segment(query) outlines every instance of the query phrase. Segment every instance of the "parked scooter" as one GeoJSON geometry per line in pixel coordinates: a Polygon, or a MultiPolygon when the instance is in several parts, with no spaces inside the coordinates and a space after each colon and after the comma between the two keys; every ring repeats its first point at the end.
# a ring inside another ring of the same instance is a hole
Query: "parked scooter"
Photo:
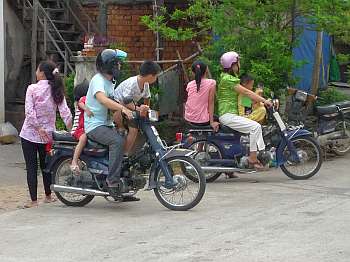
{"type": "MultiPolygon", "coordinates": [[[[134,114],[134,120],[137,124],[146,141],[140,150],[137,150],[135,154],[123,161],[121,177],[123,198],[127,201],[131,199],[137,192],[145,187],[147,181],[143,174],[149,173],[148,186],[147,190],[153,190],[158,200],[166,207],[172,210],[182,211],[190,209],[196,206],[201,200],[205,192],[205,177],[201,168],[198,164],[191,156],[194,152],[190,150],[182,149],[175,146],[171,147],[167,147],[161,139],[156,129],[152,124],[150,120],[157,121],[157,116],[154,111],[150,111],[148,119],[140,117],[139,115],[134,114]],[[194,183],[185,176],[190,172],[191,177],[196,179],[194,183]],[[182,171],[186,169],[186,175],[182,171]]],[[[89,141],[80,158],[80,169],[82,170],[79,176],[73,174],[70,167],[74,149],[77,143],[73,137],[68,133],[62,134],[57,132],[53,134],[54,142],[48,158],[47,171],[52,174],[53,181],[52,189],[56,194],[60,201],[69,206],[83,206],[89,203],[96,196],[101,196],[111,201],[105,180],[108,174],[108,148],[91,141],[89,141]]]]}
{"type": "MultiPolygon", "coordinates": [[[[275,101],[274,106],[267,110],[270,125],[263,129],[263,134],[266,145],[266,151],[258,152],[258,158],[260,162],[266,166],[271,166],[280,167],[285,174],[289,177],[296,180],[307,179],[315,175],[320,170],[322,163],[322,154],[319,145],[310,132],[300,127],[290,127],[282,120],[277,110],[277,101],[275,101]]],[[[235,172],[244,173],[251,173],[256,171],[249,168],[248,158],[249,152],[249,136],[233,130],[226,126],[221,125],[220,130],[216,132],[209,126],[200,126],[190,125],[188,129],[185,133],[177,133],[176,138],[183,148],[194,150],[197,152],[193,156],[200,164],[203,170],[206,174],[206,182],[213,182],[223,173],[231,173],[235,172]]]]}
{"type": "MultiPolygon", "coordinates": [[[[314,137],[316,138],[323,149],[331,151],[340,156],[344,155],[350,151],[350,101],[346,101],[323,106],[316,106],[315,111],[317,118],[316,128],[314,131],[314,137]]],[[[307,102],[316,101],[317,97],[300,90],[289,88],[288,90],[292,97],[292,106],[289,119],[297,125],[304,125],[307,113],[306,112],[307,102]]]]}

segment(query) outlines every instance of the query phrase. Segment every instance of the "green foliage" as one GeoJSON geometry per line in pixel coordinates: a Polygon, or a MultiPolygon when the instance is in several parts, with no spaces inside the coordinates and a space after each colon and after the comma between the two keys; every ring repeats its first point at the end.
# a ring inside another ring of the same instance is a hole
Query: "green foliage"
{"type": "Polygon", "coordinates": [[[66,127],[63,121],[59,115],[57,115],[56,120],[56,129],[59,130],[66,130],[66,127]]]}
{"type": "Polygon", "coordinates": [[[133,71],[131,65],[127,63],[123,63],[121,67],[120,75],[119,76],[116,82],[116,86],[118,85],[125,80],[137,74],[133,71]]]}
{"type": "Polygon", "coordinates": [[[318,96],[319,98],[316,103],[316,105],[326,105],[347,100],[350,100],[350,96],[343,93],[339,91],[334,87],[330,87],[325,90],[326,91],[321,91],[318,96]]]}
{"type": "MultiPolygon", "coordinates": [[[[71,110],[71,112],[74,112],[74,82],[75,74],[72,73],[70,74],[64,78],[65,88],[65,95],[67,102],[67,103],[71,110]]],[[[64,123],[59,114],[60,113],[57,113],[56,120],[56,129],[59,130],[66,130],[66,127],[64,123]]]]}
{"type": "Polygon", "coordinates": [[[339,64],[344,63],[350,62],[350,54],[337,54],[337,61],[339,64]]]}
{"type": "MultiPolygon", "coordinates": [[[[161,15],[155,18],[148,16],[142,17],[141,22],[154,31],[159,31],[161,35],[168,39],[175,40],[194,40],[199,38],[205,43],[205,51],[201,59],[208,63],[214,78],[218,80],[221,72],[219,61],[220,56],[226,51],[235,50],[241,55],[241,72],[248,72],[254,75],[257,81],[262,82],[274,92],[278,94],[280,89],[284,89],[287,84],[294,85],[298,79],[293,79],[291,74],[294,68],[301,66],[304,62],[295,63],[292,58],[291,49],[296,43],[291,43],[292,27],[290,15],[294,1],[290,0],[280,1],[246,0],[224,0],[220,1],[210,0],[192,0],[186,10],[177,10],[169,14],[164,9],[161,15]]],[[[350,1],[338,0],[312,0],[308,1],[298,1],[297,14],[304,17],[316,25],[316,27],[344,39],[349,35],[350,30],[349,13],[350,1]]]]}
{"type": "Polygon", "coordinates": [[[155,110],[159,110],[160,109],[159,106],[160,97],[162,94],[163,93],[159,86],[153,86],[150,88],[151,96],[151,108],[155,110]]]}
{"type": "Polygon", "coordinates": [[[68,105],[71,109],[74,109],[74,82],[75,74],[71,73],[64,79],[65,83],[65,92],[68,105]]]}

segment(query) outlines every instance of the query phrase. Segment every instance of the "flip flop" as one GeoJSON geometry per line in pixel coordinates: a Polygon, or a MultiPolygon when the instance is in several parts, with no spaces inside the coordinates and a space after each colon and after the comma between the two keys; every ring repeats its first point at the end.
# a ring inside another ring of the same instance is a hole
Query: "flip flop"
{"type": "Polygon", "coordinates": [[[261,171],[265,170],[265,167],[258,161],[251,162],[248,160],[249,165],[249,169],[255,169],[257,171],[261,171]]]}
{"type": "Polygon", "coordinates": [[[24,210],[25,209],[29,208],[38,207],[38,203],[34,204],[31,202],[27,202],[27,203],[23,205],[24,210]]]}
{"type": "Polygon", "coordinates": [[[43,201],[45,203],[52,203],[57,201],[57,199],[51,197],[51,199],[49,199],[45,198],[43,201]]]}

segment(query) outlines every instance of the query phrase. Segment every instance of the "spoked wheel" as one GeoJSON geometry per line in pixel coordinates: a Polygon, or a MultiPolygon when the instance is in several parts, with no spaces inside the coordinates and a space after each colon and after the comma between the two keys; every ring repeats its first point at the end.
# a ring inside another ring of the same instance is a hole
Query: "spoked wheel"
{"type": "Polygon", "coordinates": [[[341,156],[342,156],[349,152],[350,150],[350,121],[345,121],[345,123],[341,122],[338,122],[336,126],[336,132],[341,132],[342,134],[344,127],[344,123],[345,125],[345,130],[344,139],[340,139],[342,140],[332,147],[332,149],[336,155],[341,156]]]}
{"type": "MultiPolygon", "coordinates": [[[[206,141],[196,141],[188,148],[196,152],[192,157],[201,165],[199,166],[210,166],[210,165],[207,160],[214,159],[222,159],[222,155],[218,147],[214,144],[210,142],[206,141]]],[[[205,174],[206,182],[209,183],[214,181],[222,174],[219,172],[213,172],[209,173],[205,172],[205,174]]],[[[196,181],[194,177],[193,178],[190,174],[190,173],[186,176],[193,181],[196,181]]]]}
{"type": "Polygon", "coordinates": [[[166,160],[173,177],[173,181],[175,182],[175,186],[169,188],[165,186],[165,177],[161,167],[156,171],[155,178],[158,187],[153,190],[158,200],[166,207],[172,210],[179,211],[186,211],[196,206],[201,200],[205,192],[205,178],[200,167],[195,160],[189,157],[184,157],[176,156],[178,157],[173,157],[166,160]],[[183,171],[183,165],[192,177],[196,179],[196,182],[189,179],[187,175],[183,171]]]}
{"type": "Polygon", "coordinates": [[[293,144],[296,150],[298,156],[298,160],[294,159],[297,158],[289,151],[287,147],[285,149],[283,155],[287,161],[281,167],[282,171],[289,177],[296,180],[302,180],[307,179],[313,176],[318,172],[321,167],[322,163],[322,155],[320,147],[316,140],[314,138],[307,136],[299,137],[292,139],[293,144]]]}
{"type": "MultiPolygon", "coordinates": [[[[52,180],[53,184],[64,186],[72,186],[74,179],[70,166],[72,159],[70,158],[62,158],[56,165],[53,172],[53,178],[52,180]]],[[[71,193],[61,192],[55,192],[58,199],[65,204],[69,206],[75,206],[79,207],[84,206],[93,200],[94,196],[90,195],[84,195],[71,193]]],[[[79,166],[81,171],[87,171],[87,168],[84,162],[79,162],[79,166]]]]}

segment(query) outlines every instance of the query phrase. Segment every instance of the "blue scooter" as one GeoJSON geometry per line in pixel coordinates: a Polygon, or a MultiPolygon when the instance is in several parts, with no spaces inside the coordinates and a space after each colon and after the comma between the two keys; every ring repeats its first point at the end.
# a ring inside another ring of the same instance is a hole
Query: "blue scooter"
{"type": "MultiPolygon", "coordinates": [[[[134,120],[139,128],[145,140],[141,148],[137,150],[132,156],[123,160],[121,175],[123,201],[133,201],[133,196],[147,184],[147,180],[144,174],[149,173],[148,186],[147,190],[153,190],[160,203],[171,210],[182,211],[188,210],[196,206],[201,200],[205,191],[205,177],[198,163],[189,156],[195,152],[177,147],[167,147],[162,140],[152,122],[157,121],[157,115],[151,110],[148,118],[141,117],[137,114],[134,115],[134,120]],[[181,171],[186,170],[191,173],[191,179],[195,178],[195,184],[181,171]]],[[[111,197],[107,190],[106,179],[108,172],[108,148],[93,141],[89,141],[80,157],[80,176],[76,175],[71,171],[70,166],[77,141],[68,133],[57,133],[53,133],[54,143],[47,157],[47,172],[52,174],[52,183],[51,188],[55,193],[60,201],[69,206],[83,206],[89,203],[96,196],[101,196],[110,201],[111,197]]]]}
{"type": "MultiPolygon", "coordinates": [[[[266,150],[258,153],[258,160],[266,167],[280,167],[285,174],[289,177],[296,180],[308,179],[316,174],[320,170],[322,163],[322,153],[319,145],[310,132],[306,130],[301,126],[288,126],[282,119],[278,111],[278,104],[275,100],[274,106],[267,110],[269,126],[263,127],[263,135],[266,146],[266,150]]],[[[242,173],[250,173],[257,172],[249,167],[248,157],[249,153],[249,135],[238,132],[226,126],[221,125],[219,132],[214,132],[211,126],[203,126],[189,125],[185,132],[176,134],[176,139],[184,148],[196,151],[192,157],[198,161],[206,175],[206,182],[213,182],[223,173],[229,175],[235,172],[242,173]]]]}

